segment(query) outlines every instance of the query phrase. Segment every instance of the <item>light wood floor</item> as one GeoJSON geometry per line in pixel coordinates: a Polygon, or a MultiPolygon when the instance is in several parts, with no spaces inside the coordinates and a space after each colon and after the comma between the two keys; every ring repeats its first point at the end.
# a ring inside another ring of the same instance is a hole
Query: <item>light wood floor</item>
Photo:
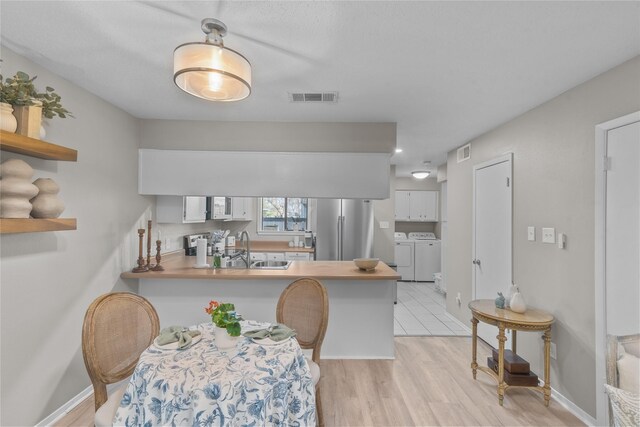
{"type": "MultiPolygon", "coordinates": [[[[507,389],[503,408],[498,405],[495,382],[487,375],[479,371],[476,382],[472,378],[470,367],[470,338],[460,337],[396,337],[396,359],[392,361],[376,360],[321,360],[321,394],[326,426],[412,426],[416,425],[475,426],[547,426],[566,425],[575,426],[584,424],[553,400],[548,408],[544,406],[541,394],[524,389],[507,389]]],[[[92,396],[54,425],[56,426],[91,426],[93,422],[93,400],[92,396]]],[[[490,353],[489,347],[479,341],[478,362],[485,360],[490,353]]]]}

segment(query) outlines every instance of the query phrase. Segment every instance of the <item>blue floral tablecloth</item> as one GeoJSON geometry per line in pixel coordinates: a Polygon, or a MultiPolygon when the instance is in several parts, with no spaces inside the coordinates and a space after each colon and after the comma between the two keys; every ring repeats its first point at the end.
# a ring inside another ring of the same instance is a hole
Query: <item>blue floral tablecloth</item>
{"type": "Polygon", "coordinates": [[[315,426],[315,390],[308,364],[296,340],[292,339],[274,346],[260,345],[242,336],[235,349],[222,353],[215,345],[213,325],[209,323],[196,326],[203,334],[202,340],[186,350],[160,350],[153,345],[143,352],[132,376],[114,419],[114,425],[143,426],[171,425],[176,426],[261,426],[265,425],[284,426],[315,426]]]}

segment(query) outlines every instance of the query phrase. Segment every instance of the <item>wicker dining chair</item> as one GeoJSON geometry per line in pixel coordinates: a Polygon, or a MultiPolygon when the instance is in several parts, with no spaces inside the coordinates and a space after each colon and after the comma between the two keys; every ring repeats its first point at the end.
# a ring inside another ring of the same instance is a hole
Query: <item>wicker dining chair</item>
{"type": "Polygon", "coordinates": [[[319,426],[324,425],[319,387],[320,373],[319,363],[322,343],[324,339],[328,323],[329,304],[327,291],[319,281],[309,278],[301,278],[290,284],[282,293],[278,302],[276,316],[277,322],[296,330],[298,343],[302,349],[313,349],[312,358],[307,360],[310,368],[316,390],[316,406],[319,426]]]}
{"type": "Polygon", "coordinates": [[[96,426],[111,425],[115,414],[126,388],[126,383],[108,396],[106,386],[124,380],[132,374],[141,354],[153,341],[159,332],[159,318],[153,306],[143,297],[128,292],[117,292],[102,295],[93,301],[85,315],[82,334],[82,348],[85,365],[94,388],[95,406],[96,413],[94,420],[96,426]]]}

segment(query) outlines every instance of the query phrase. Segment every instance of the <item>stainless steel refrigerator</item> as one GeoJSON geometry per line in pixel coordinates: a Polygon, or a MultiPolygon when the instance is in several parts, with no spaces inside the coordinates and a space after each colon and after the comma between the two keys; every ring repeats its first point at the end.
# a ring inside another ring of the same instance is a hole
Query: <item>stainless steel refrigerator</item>
{"type": "Polygon", "coordinates": [[[356,258],[363,258],[372,257],[373,250],[374,219],[372,202],[368,200],[354,199],[317,199],[316,254],[316,260],[352,260],[356,258]]]}

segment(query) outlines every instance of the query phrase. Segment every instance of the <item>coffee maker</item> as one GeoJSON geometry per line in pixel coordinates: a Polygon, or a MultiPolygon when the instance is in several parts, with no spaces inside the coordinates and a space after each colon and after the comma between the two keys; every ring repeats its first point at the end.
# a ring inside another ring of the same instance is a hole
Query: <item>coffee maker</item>
{"type": "Polygon", "coordinates": [[[185,256],[196,256],[197,248],[197,240],[201,238],[209,241],[211,237],[210,233],[200,233],[202,234],[185,235],[183,239],[184,244],[185,256]]]}
{"type": "Polygon", "coordinates": [[[314,232],[306,230],[304,234],[304,247],[307,248],[311,248],[313,245],[313,233],[314,232]]]}

